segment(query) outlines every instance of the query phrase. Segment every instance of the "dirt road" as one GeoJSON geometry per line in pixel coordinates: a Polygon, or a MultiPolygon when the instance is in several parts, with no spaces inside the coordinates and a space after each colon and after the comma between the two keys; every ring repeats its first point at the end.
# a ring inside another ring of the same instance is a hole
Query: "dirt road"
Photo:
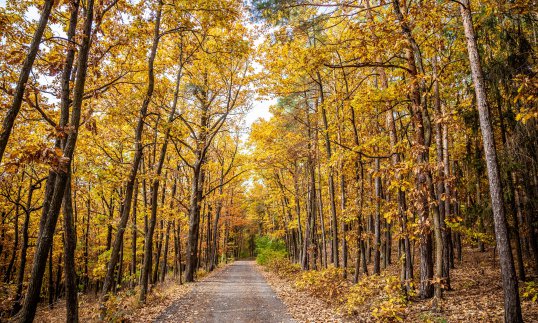
{"type": "Polygon", "coordinates": [[[277,297],[258,270],[253,261],[236,261],[215,275],[197,283],[192,291],[171,305],[157,318],[156,322],[290,322],[294,322],[286,310],[285,306],[277,297]]]}

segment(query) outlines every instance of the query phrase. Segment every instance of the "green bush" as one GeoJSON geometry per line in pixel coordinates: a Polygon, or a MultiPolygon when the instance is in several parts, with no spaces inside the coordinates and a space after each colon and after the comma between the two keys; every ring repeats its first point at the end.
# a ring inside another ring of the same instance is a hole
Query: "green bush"
{"type": "Polygon", "coordinates": [[[287,259],[287,253],[285,243],[281,240],[275,239],[265,236],[255,238],[256,252],[256,259],[258,264],[263,265],[267,265],[271,260],[276,259],[287,259]]]}

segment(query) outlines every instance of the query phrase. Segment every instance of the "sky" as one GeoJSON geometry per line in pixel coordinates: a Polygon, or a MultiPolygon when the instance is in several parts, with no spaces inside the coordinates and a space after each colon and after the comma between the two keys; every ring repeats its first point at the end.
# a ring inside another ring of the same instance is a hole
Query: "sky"
{"type": "MultiPolygon", "coordinates": [[[[250,132],[250,128],[253,123],[260,118],[267,119],[271,118],[271,114],[269,111],[269,106],[276,104],[276,99],[265,100],[257,97],[255,97],[252,103],[252,107],[245,117],[245,126],[249,129],[245,132],[250,132]]],[[[33,20],[37,22],[39,16],[39,12],[33,6],[26,15],[28,19],[33,20]]],[[[5,8],[6,4],[6,0],[0,0],[0,8],[5,8]]],[[[257,72],[261,70],[262,66],[256,63],[255,68],[257,72]]],[[[261,41],[257,39],[256,43],[260,43],[261,41]]],[[[56,28],[59,29],[61,32],[61,28],[56,28]]]]}
{"type": "Polygon", "coordinates": [[[276,104],[276,99],[266,100],[254,99],[252,108],[247,114],[245,118],[246,125],[249,127],[254,122],[260,118],[267,120],[273,115],[269,111],[269,106],[276,104]]]}

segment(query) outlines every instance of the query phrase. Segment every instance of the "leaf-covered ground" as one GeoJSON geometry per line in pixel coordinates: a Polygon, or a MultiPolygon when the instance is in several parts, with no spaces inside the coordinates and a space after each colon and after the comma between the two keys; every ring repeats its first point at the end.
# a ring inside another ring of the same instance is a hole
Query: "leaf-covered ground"
{"type": "Polygon", "coordinates": [[[337,309],[330,306],[322,300],[312,296],[306,292],[297,290],[291,281],[281,278],[274,273],[260,268],[262,273],[275,292],[287,307],[289,312],[295,320],[302,322],[332,322],[351,321],[351,319],[342,315],[337,312],[337,309]]]}
{"type": "MultiPolygon", "coordinates": [[[[145,305],[141,305],[138,301],[138,289],[121,292],[110,301],[107,321],[140,322],[153,322],[164,311],[175,302],[191,291],[196,283],[188,283],[180,285],[177,280],[169,278],[165,283],[159,284],[148,294],[148,298],[145,305]]],[[[99,305],[98,300],[95,296],[86,294],[79,298],[79,316],[81,322],[101,322],[99,319],[99,305]]],[[[36,316],[36,322],[48,323],[65,322],[65,301],[56,303],[53,309],[43,306],[40,307],[36,316]]],[[[208,274],[199,280],[202,281],[211,277],[220,272],[226,266],[223,266],[208,274]]]]}
{"type": "MultiPolygon", "coordinates": [[[[470,249],[465,249],[463,263],[456,261],[456,269],[451,270],[452,290],[445,292],[439,311],[433,311],[431,301],[413,298],[404,310],[402,319],[407,322],[503,322],[503,296],[498,263],[493,260],[493,248],[483,253],[470,249]]],[[[260,266],[258,268],[276,294],[285,305],[289,314],[298,322],[372,322],[377,320],[371,314],[372,308],[367,304],[358,308],[354,314],[350,314],[344,309],[343,304],[336,301],[323,299],[314,296],[307,290],[296,288],[297,275],[290,275],[284,278],[260,266]]],[[[132,322],[147,322],[154,321],[172,307],[183,302],[193,289],[204,284],[196,283],[180,285],[171,279],[157,287],[151,292],[146,305],[142,306],[137,302],[138,294],[134,291],[121,293],[109,303],[109,320],[132,322]]],[[[80,318],[82,322],[99,322],[99,307],[96,297],[83,296],[80,301],[80,318]]],[[[58,302],[53,309],[43,306],[38,311],[37,322],[65,322],[65,310],[63,302],[58,302]]],[[[538,303],[529,298],[522,297],[522,308],[525,322],[538,322],[538,303]]],[[[219,274],[226,267],[222,267],[199,280],[204,281],[219,274]]],[[[398,265],[394,264],[384,271],[397,275],[398,265]]],[[[417,267],[414,275],[418,275],[417,267]]]]}
{"type": "MultiPolygon", "coordinates": [[[[456,268],[451,271],[452,290],[444,292],[444,298],[440,304],[440,310],[433,312],[431,300],[421,300],[413,297],[401,314],[401,319],[406,322],[503,322],[503,294],[498,263],[493,260],[494,251],[491,247],[487,252],[480,252],[470,249],[465,249],[462,263],[456,260],[456,268]]],[[[365,322],[372,322],[377,320],[372,315],[372,309],[368,303],[361,307],[357,308],[355,313],[349,315],[341,302],[313,297],[308,291],[300,290],[296,287],[298,276],[292,276],[282,277],[266,269],[263,274],[276,292],[290,309],[290,312],[297,321],[312,322],[356,321],[365,322]]],[[[525,322],[538,322],[538,303],[528,298],[522,297],[522,309],[525,322]]],[[[387,268],[386,273],[398,274],[398,265],[394,264],[387,268]]],[[[419,269],[415,267],[415,278],[419,273],[419,269]]],[[[521,283],[521,289],[527,283],[521,283]]]]}

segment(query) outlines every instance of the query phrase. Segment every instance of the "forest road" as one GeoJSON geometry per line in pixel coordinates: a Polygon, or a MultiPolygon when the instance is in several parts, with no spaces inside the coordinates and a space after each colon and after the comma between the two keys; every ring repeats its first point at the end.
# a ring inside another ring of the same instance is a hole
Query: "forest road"
{"type": "Polygon", "coordinates": [[[179,299],[161,313],[155,322],[268,322],[294,322],[282,302],[276,295],[258,270],[254,261],[236,261],[214,275],[202,281],[196,283],[192,290],[183,297],[179,299]]]}

